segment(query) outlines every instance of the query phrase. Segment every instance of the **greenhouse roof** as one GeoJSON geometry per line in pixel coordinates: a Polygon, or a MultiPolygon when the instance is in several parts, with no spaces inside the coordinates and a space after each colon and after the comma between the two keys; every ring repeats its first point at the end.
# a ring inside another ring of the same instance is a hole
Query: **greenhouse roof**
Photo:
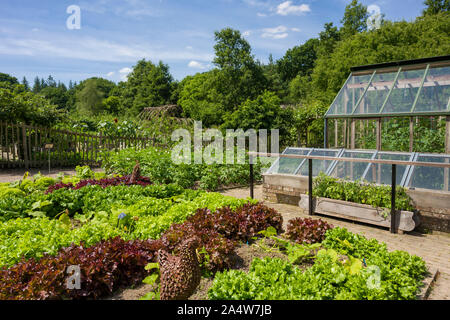
{"type": "Polygon", "coordinates": [[[376,118],[388,116],[450,115],[450,56],[437,57],[364,66],[351,68],[352,72],[325,115],[326,118],[376,118]]]}
{"type": "MultiPolygon", "coordinates": [[[[281,154],[286,155],[317,156],[326,157],[380,160],[406,161],[415,162],[418,164],[409,166],[403,165],[397,165],[397,180],[400,186],[408,188],[415,188],[436,190],[443,191],[450,191],[450,176],[448,168],[421,166],[420,162],[450,163],[450,154],[436,154],[392,152],[368,150],[326,149],[304,148],[288,148],[281,154]]],[[[321,160],[313,160],[313,176],[317,176],[321,172],[333,177],[353,181],[362,180],[383,185],[391,185],[392,166],[388,164],[379,164],[358,162],[321,160]]],[[[295,158],[283,158],[279,157],[265,174],[281,174],[299,176],[308,176],[309,167],[308,160],[295,158]]]]}

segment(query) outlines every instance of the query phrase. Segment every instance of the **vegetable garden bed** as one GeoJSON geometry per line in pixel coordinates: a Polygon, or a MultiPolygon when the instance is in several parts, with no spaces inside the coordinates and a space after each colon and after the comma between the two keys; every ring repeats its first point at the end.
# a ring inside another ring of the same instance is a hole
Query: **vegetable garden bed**
{"type": "MultiPolygon", "coordinates": [[[[79,168],[77,176],[54,179],[38,175],[32,178],[25,176],[20,182],[0,185],[0,299],[98,299],[115,297],[132,287],[154,280],[158,272],[153,266],[157,261],[158,250],[165,249],[176,257],[185,238],[195,235],[200,240],[195,249],[204,283],[191,298],[232,299],[416,299],[427,271],[423,259],[400,251],[388,252],[385,245],[314,219],[296,219],[288,221],[286,234],[282,229],[282,217],[278,212],[254,200],[241,200],[199,190],[184,189],[176,184],[154,184],[152,180],[142,177],[133,181],[130,177],[95,175],[86,168],[79,168]],[[67,268],[77,264],[81,271],[81,289],[69,290],[66,286],[67,268]]],[[[149,299],[159,296],[150,292],[144,296],[149,299]]]]}
{"type": "MultiPolygon", "coordinates": [[[[376,208],[372,206],[345,201],[318,197],[320,198],[314,198],[313,202],[314,212],[325,215],[337,217],[370,224],[388,228],[391,226],[391,221],[390,210],[387,208],[376,208]]],[[[418,219],[414,214],[414,212],[406,211],[398,211],[396,217],[397,219],[396,224],[399,230],[407,232],[412,231],[417,227],[419,223],[418,219]]],[[[309,207],[309,196],[302,193],[299,205],[303,210],[308,211],[309,207]]]]}

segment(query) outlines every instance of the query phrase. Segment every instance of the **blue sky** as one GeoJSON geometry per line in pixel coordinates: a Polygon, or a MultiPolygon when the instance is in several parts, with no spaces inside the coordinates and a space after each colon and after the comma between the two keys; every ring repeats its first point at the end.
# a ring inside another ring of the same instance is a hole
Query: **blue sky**
{"type": "MultiPolygon", "coordinates": [[[[174,78],[180,80],[187,75],[209,70],[214,54],[214,31],[229,27],[240,30],[251,45],[255,57],[266,63],[271,52],[276,60],[283,56],[288,49],[318,35],[327,21],[339,25],[349,0],[140,0],[1,0],[0,11],[0,72],[9,73],[20,79],[25,75],[30,83],[35,76],[47,78],[50,73],[56,79],[66,83],[70,80],[79,81],[93,76],[102,77],[117,82],[124,78],[139,59],[144,58],[157,62],[161,60],[169,65],[174,78]],[[81,8],[81,22],[80,29],[71,30],[67,28],[66,22],[70,15],[66,10],[72,4],[81,8]]],[[[388,20],[413,20],[420,15],[423,8],[423,0],[361,0],[364,5],[377,5],[388,20]]]]}

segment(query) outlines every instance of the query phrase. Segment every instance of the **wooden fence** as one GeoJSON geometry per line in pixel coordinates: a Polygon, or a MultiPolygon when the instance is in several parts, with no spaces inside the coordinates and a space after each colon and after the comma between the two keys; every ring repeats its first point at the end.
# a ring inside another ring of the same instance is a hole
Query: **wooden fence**
{"type": "Polygon", "coordinates": [[[51,167],[72,167],[76,165],[86,165],[95,166],[99,165],[99,154],[103,151],[118,151],[127,148],[133,147],[139,149],[155,145],[155,140],[150,137],[114,137],[98,135],[91,135],[79,132],[47,128],[25,125],[12,124],[0,122],[0,168],[39,168],[48,167],[50,158],[51,167]],[[45,147],[50,147],[53,145],[51,149],[45,147]]]}

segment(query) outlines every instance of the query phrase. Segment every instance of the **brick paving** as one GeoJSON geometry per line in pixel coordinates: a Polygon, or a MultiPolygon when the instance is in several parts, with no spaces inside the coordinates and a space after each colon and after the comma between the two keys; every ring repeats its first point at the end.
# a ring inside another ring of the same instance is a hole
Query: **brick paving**
{"type": "MultiPolygon", "coordinates": [[[[366,225],[324,216],[319,217],[336,226],[347,228],[349,231],[363,235],[367,238],[374,238],[385,243],[389,250],[402,250],[421,257],[427,264],[429,270],[439,270],[440,274],[429,297],[430,300],[450,300],[450,235],[446,234],[422,234],[414,232],[402,235],[398,234],[392,234],[386,229],[366,225]]],[[[302,209],[297,206],[274,203],[265,201],[268,206],[273,208],[282,214],[284,221],[285,229],[288,220],[298,217],[310,217],[302,209]]],[[[221,192],[224,194],[238,198],[245,198],[249,196],[249,189],[233,189],[221,192]]],[[[262,191],[262,186],[255,186],[255,199],[263,200],[262,191]]]]}

